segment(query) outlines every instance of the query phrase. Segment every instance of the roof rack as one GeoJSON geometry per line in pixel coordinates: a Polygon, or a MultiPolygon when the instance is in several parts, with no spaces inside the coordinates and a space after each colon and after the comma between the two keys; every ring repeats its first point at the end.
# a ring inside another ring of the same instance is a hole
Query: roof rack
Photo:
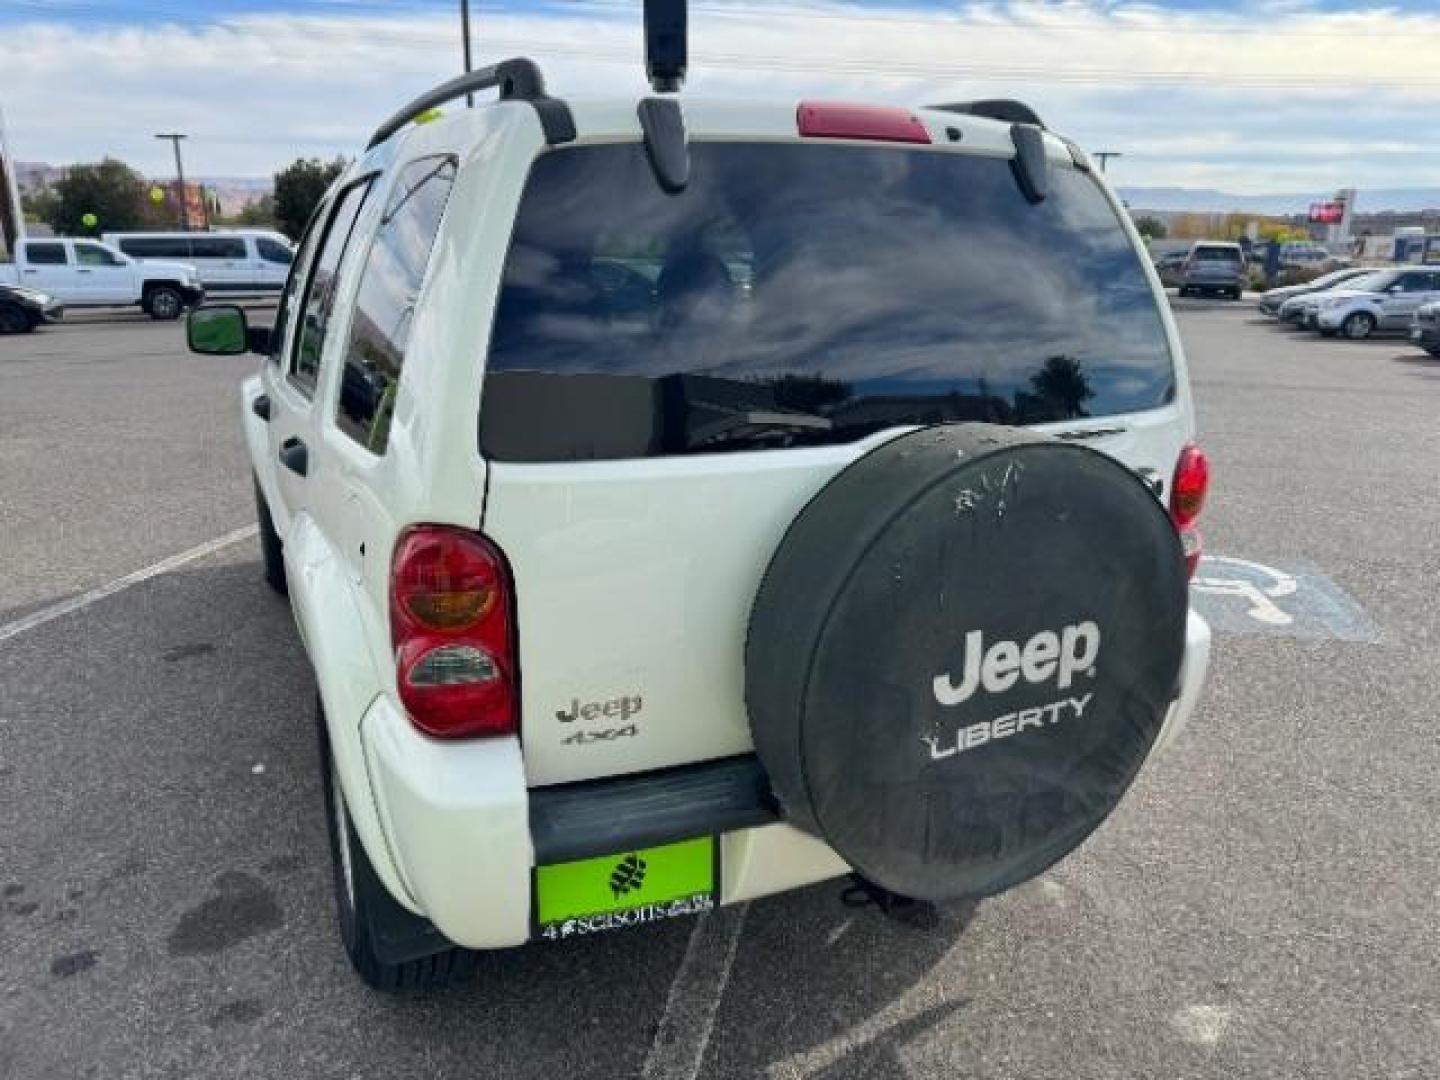
{"type": "Polygon", "coordinates": [[[1011,99],[988,99],[978,101],[931,105],[927,108],[955,113],[972,115],[1008,123],[1017,123],[1030,124],[1045,130],[1045,125],[1036,112],[1025,103],[1011,99]]]}
{"type": "Polygon", "coordinates": [[[573,141],[577,135],[573,118],[565,101],[546,96],[543,76],[538,66],[529,58],[512,58],[453,78],[411,101],[378,128],[367,145],[367,151],[383,142],[420,115],[443,104],[475,91],[498,88],[500,101],[515,100],[528,102],[536,109],[548,146],[573,141]]]}

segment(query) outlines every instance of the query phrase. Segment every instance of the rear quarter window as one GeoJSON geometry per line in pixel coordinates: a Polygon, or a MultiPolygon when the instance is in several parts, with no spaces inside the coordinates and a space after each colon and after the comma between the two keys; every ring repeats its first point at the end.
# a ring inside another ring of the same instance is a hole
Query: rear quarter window
{"type": "Polygon", "coordinates": [[[890,427],[969,420],[1027,424],[1133,412],[1164,405],[1175,395],[1173,366],[1161,316],[1143,261],[1092,177],[1064,166],[1053,169],[1051,197],[1037,206],[1023,199],[1007,161],[949,152],[835,145],[694,143],[689,187],[674,197],[661,192],[639,144],[563,148],[537,158],[516,221],[494,319],[481,406],[481,451],[495,460],[554,461],[633,457],[844,442],[890,427]]]}
{"type": "Polygon", "coordinates": [[[412,324],[414,306],[456,175],[457,158],[446,156],[420,159],[404,167],[383,217],[363,271],[352,318],[335,421],[340,430],[378,455],[388,446],[389,427],[412,324]]]}

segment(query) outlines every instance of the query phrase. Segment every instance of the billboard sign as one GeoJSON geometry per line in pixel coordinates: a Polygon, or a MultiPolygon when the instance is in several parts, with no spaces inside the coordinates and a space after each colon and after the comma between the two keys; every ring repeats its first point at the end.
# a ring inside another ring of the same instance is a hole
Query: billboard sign
{"type": "Polygon", "coordinates": [[[1337,201],[1311,203],[1308,218],[1311,223],[1322,224],[1338,224],[1344,219],[1345,203],[1337,201]]]}

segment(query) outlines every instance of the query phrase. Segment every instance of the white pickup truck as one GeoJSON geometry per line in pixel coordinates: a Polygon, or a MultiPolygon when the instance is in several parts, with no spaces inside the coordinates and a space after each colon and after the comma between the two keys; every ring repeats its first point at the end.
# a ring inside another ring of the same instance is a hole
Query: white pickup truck
{"type": "Polygon", "coordinates": [[[97,241],[82,239],[49,238],[21,240],[16,246],[14,263],[0,263],[0,283],[11,283],[45,292],[69,307],[138,305],[155,319],[168,320],[177,318],[188,308],[199,304],[205,293],[193,267],[179,262],[139,261],[97,241]]]}

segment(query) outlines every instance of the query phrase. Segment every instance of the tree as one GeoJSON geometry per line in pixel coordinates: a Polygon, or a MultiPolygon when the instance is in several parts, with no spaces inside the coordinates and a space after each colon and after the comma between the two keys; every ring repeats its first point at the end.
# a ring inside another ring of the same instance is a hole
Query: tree
{"type": "Polygon", "coordinates": [[[1138,232],[1143,236],[1152,240],[1162,240],[1168,238],[1168,230],[1163,221],[1151,215],[1143,215],[1135,219],[1134,223],[1138,232]]]}
{"type": "Polygon", "coordinates": [[[313,159],[298,159],[275,175],[273,206],[275,222],[284,233],[292,239],[298,240],[327,189],[348,165],[343,157],[328,163],[313,159]]]}
{"type": "Polygon", "coordinates": [[[166,224],[165,209],[152,207],[147,196],[150,185],[141,174],[118,160],[106,158],[97,164],[81,164],[70,167],[53,186],[53,198],[33,199],[32,206],[59,235],[87,234],[93,231],[84,225],[84,215],[93,214],[99,221],[94,231],[120,231],[141,229],[166,224]]]}
{"type": "Polygon", "coordinates": [[[53,186],[46,185],[23,191],[21,196],[22,210],[26,221],[50,223],[57,216],[59,200],[53,186]]]}
{"type": "Polygon", "coordinates": [[[267,193],[260,198],[243,206],[235,213],[216,219],[216,226],[230,228],[252,228],[277,229],[274,196],[267,193]]]}

